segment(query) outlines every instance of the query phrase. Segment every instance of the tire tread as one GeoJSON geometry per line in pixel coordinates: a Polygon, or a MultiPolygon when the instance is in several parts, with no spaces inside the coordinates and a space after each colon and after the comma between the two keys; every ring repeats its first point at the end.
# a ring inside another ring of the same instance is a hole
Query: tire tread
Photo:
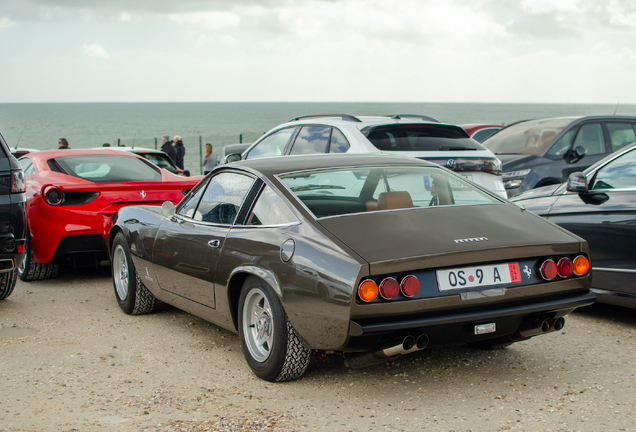
{"type": "Polygon", "coordinates": [[[12,270],[12,271],[0,274],[0,300],[6,299],[13,292],[16,285],[17,279],[17,269],[12,270]]]}

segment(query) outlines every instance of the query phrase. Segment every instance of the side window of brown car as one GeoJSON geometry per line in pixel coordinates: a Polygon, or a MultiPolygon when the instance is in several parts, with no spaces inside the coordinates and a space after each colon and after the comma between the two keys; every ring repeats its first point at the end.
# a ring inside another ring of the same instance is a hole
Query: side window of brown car
{"type": "Polygon", "coordinates": [[[246,225],[263,225],[267,226],[280,225],[284,225],[298,222],[298,220],[285,203],[270,186],[265,186],[258,199],[252,211],[247,220],[246,225]]]}
{"type": "Polygon", "coordinates": [[[223,172],[212,177],[209,182],[202,195],[199,203],[191,218],[198,221],[220,224],[233,224],[241,206],[254,181],[254,179],[246,175],[229,172],[223,172]]]}

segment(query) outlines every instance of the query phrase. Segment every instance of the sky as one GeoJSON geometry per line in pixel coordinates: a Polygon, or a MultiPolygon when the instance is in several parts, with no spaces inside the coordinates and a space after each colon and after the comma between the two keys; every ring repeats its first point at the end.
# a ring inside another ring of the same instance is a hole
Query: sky
{"type": "Polygon", "coordinates": [[[25,102],[235,102],[252,101],[373,102],[508,102],[531,103],[636,103],[636,0],[174,0],[0,0],[0,103],[25,102]]]}

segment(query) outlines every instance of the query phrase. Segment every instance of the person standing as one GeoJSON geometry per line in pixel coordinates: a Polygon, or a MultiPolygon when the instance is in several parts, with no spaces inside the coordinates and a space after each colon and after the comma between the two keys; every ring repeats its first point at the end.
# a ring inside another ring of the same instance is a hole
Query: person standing
{"type": "Polygon", "coordinates": [[[210,143],[206,143],[206,149],[205,156],[203,162],[203,163],[204,174],[208,174],[211,170],[212,171],[216,164],[216,156],[213,152],[213,148],[211,144],[210,143]]]}
{"type": "Polygon", "coordinates": [[[162,144],[161,151],[165,152],[175,164],[176,165],[177,154],[169,135],[165,135],[163,136],[162,137],[162,144]]]}
{"type": "Polygon", "coordinates": [[[173,139],[174,145],[176,152],[176,158],[175,162],[177,167],[183,170],[184,170],[184,164],[185,148],[182,140],[180,136],[176,135],[173,139]]]}
{"type": "Polygon", "coordinates": [[[58,149],[70,149],[68,142],[65,138],[60,138],[58,142],[58,149]]]}

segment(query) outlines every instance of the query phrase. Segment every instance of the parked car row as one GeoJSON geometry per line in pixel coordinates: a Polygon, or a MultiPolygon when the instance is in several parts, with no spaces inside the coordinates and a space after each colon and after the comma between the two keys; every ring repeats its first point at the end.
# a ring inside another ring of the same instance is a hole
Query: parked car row
{"type": "MultiPolygon", "coordinates": [[[[170,173],[149,149],[52,150],[25,154],[17,164],[2,141],[8,159],[5,175],[11,202],[22,206],[22,225],[13,219],[13,243],[0,236],[0,252],[11,252],[0,271],[14,287],[16,274],[25,281],[55,277],[61,264],[80,266],[110,259],[116,300],[123,312],[133,315],[150,313],[160,300],[238,333],[246,361],[257,376],[270,381],[298,380],[308,368],[310,353],[342,352],[349,367],[361,367],[388,361],[430,346],[465,344],[484,349],[499,348],[563,328],[567,314],[596,300],[636,307],[636,292],[627,286],[636,272],[630,250],[636,186],[636,159],[635,117],[562,118],[519,122],[512,125],[450,125],[422,115],[358,116],[330,114],[298,117],[272,129],[253,144],[232,147],[210,175],[187,178],[170,173]],[[508,202],[506,197],[569,175],[569,183],[531,191],[508,202]],[[584,165],[613,150],[619,150],[581,173],[584,165]],[[549,174],[546,159],[559,174],[549,174]],[[495,134],[479,144],[486,132],[495,134]]],[[[0,280],[0,299],[5,284],[0,280]]]]}

